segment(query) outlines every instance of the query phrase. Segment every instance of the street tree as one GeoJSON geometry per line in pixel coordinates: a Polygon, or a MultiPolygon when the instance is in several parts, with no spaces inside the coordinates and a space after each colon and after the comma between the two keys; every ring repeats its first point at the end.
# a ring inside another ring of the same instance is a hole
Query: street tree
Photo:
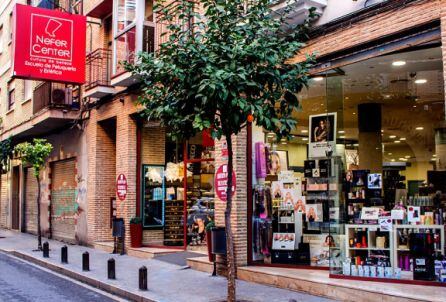
{"type": "MultiPolygon", "coordinates": [[[[253,122],[267,130],[276,133],[278,140],[289,135],[297,122],[292,115],[299,107],[297,94],[308,82],[308,71],[311,65],[311,57],[300,63],[288,64],[289,60],[295,56],[304,45],[310,24],[309,20],[302,24],[294,26],[288,23],[289,6],[278,13],[271,8],[276,2],[269,0],[248,1],[244,0],[202,0],[198,2],[182,0],[171,2],[159,1],[155,7],[155,13],[158,17],[157,22],[167,25],[164,41],[154,53],[141,52],[134,65],[124,63],[127,70],[131,72],[140,79],[142,94],[138,101],[143,105],[142,114],[151,120],[159,120],[173,138],[186,140],[205,130],[209,130],[214,139],[226,138],[228,151],[228,175],[232,175],[233,167],[233,147],[231,137],[238,134],[248,123],[253,122]]],[[[236,301],[236,268],[231,220],[232,202],[232,177],[228,177],[226,207],[224,216],[227,242],[228,301],[232,302],[236,301]]],[[[314,13],[310,9],[310,20],[314,13]]]]}
{"type": "Polygon", "coordinates": [[[44,139],[33,139],[33,143],[27,142],[21,143],[14,147],[14,151],[16,151],[24,164],[32,166],[33,170],[33,173],[36,178],[38,191],[37,192],[37,222],[38,244],[38,250],[42,250],[41,227],[41,223],[40,218],[41,214],[41,210],[40,206],[41,202],[41,188],[40,184],[41,182],[40,175],[41,169],[45,166],[45,162],[54,147],[44,139]]]}

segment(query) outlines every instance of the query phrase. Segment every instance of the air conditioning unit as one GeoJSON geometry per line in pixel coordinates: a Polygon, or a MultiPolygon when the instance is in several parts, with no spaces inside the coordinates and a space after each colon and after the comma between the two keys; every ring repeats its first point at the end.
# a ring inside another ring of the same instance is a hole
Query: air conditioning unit
{"type": "Polygon", "coordinates": [[[65,102],[66,94],[65,89],[58,89],[60,88],[52,90],[52,104],[55,105],[63,105],[65,102]]]}

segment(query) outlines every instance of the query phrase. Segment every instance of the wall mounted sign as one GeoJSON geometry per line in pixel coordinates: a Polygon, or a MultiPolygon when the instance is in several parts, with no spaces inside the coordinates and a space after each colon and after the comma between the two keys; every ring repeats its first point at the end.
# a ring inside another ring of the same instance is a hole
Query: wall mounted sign
{"type": "MultiPolygon", "coordinates": [[[[215,190],[217,195],[219,199],[223,201],[227,201],[227,195],[228,169],[228,165],[226,164],[222,164],[217,170],[215,177],[215,190]]],[[[236,176],[234,172],[232,174],[232,197],[235,193],[236,187],[236,176]]]]}
{"type": "Polygon", "coordinates": [[[24,5],[16,4],[14,11],[13,48],[13,73],[14,77],[27,79],[52,81],[76,84],[83,84],[85,81],[86,33],[86,17],[81,15],[71,14],[54,10],[45,9],[24,5]]]}
{"type": "Polygon", "coordinates": [[[128,186],[126,176],[123,174],[119,174],[119,175],[116,182],[116,193],[119,199],[119,200],[124,201],[126,198],[128,186]]]}

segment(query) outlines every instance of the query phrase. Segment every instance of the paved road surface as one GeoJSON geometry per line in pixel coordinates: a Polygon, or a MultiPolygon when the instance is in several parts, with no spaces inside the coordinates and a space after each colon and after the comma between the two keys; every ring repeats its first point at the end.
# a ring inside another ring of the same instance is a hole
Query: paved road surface
{"type": "Polygon", "coordinates": [[[91,302],[102,301],[106,302],[114,300],[73,282],[40,269],[34,266],[16,259],[0,252],[0,302],[9,302],[22,301],[27,302],[50,301],[54,302],[59,301],[67,302],[76,301],[87,301],[91,302]]]}

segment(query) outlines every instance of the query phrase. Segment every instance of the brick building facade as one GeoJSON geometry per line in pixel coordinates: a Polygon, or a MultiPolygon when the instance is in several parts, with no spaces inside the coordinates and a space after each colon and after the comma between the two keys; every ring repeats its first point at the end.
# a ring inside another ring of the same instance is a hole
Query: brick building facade
{"type": "MultiPolygon", "coordinates": [[[[166,132],[156,124],[149,124],[138,115],[136,79],[119,67],[119,60],[132,60],[138,50],[153,51],[160,42],[160,35],[164,28],[153,15],[151,1],[138,0],[133,2],[137,8],[134,17],[125,27],[118,23],[116,1],[83,1],[82,13],[88,17],[87,38],[87,82],[82,88],[63,87],[79,93],[78,103],[80,107],[58,108],[47,106],[42,110],[37,105],[39,89],[56,89],[48,84],[11,79],[10,63],[11,57],[7,36],[9,19],[13,1],[0,5],[0,35],[3,51],[0,55],[0,63],[1,89],[2,140],[12,136],[15,143],[36,136],[45,137],[55,146],[42,177],[42,225],[45,235],[85,244],[112,240],[110,220],[112,199],[116,199],[116,177],[123,173],[126,177],[128,185],[126,200],[117,202],[117,216],[125,219],[127,231],[131,217],[142,216],[142,165],[166,165],[166,132]],[[60,195],[71,203],[68,213],[61,213],[54,208],[60,195]],[[13,107],[6,102],[11,91],[16,95],[13,107]],[[62,216],[59,220],[53,216],[62,216]]],[[[291,62],[302,61],[305,54],[315,53],[318,61],[312,73],[319,74],[337,67],[400,51],[413,46],[414,41],[408,38],[423,33],[427,34],[414,40],[417,45],[440,41],[443,66],[446,54],[444,47],[446,2],[442,0],[396,0],[385,1],[355,10],[328,20],[322,15],[306,47],[291,62]]],[[[254,155],[249,153],[258,133],[253,135],[250,127],[233,139],[237,184],[232,217],[233,221],[236,261],[241,266],[252,264],[252,233],[250,229],[252,210],[252,167],[254,155]]],[[[31,218],[36,212],[32,202],[35,197],[36,186],[29,168],[14,160],[8,173],[1,175],[0,206],[0,226],[35,233],[35,224],[31,218]]],[[[146,228],[143,233],[143,245],[164,246],[164,230],[146,228]]],[[[215,221],[218,226],[224,225],[225,202],[215,200],[215,221]]],[[[215,167],[225,162],[221,155],[222,142],[215,142],[215,167]]],[[[442,167],[446,154],[437,152],[437,166],[442,167]]],[[[335,6],[334,1],[328,1],[326,12],[335,6]]],[[[126,243],[130,243],[130,232],[126,232],[126,243]]]]}

